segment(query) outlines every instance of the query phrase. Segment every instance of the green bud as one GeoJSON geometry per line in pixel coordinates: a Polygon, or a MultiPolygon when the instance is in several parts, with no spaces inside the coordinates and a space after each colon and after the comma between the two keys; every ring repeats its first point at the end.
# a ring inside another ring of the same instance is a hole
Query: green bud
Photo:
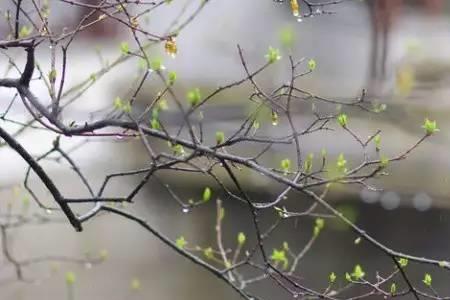
{"type": "Polygon", "coordinates": [[[243,232],[239,232],[237,239],[238,240],[238,244],[242,246],[245,242],[246,240],[246,236],[243,232]]]}
{"type": "Polygon", "coordinates": [[[125,42],[121,42],[120,45],[120,49],[123,55],[128,55],[130,51],[128,50],[130,50],[129,45],[128,43],[124,41],[125,42]]]}
{"type": "Polygon", "coordinates": [[[330,272],[329,279],[329,283],[331,284],[335,283],[335,282],[337,278],[336,274],[333,272],[331,274],[330,272]]]}
{"type": "Polygon", "coordinates": [[[425,272],[424,279],[422,280],[425,285],[429,287],[431,287],[432,283],[432,278],[430,274],[426,273],[425,272]]]}
{"type": "Polygon", "coordinates": [[[66,273],[65,276],[66,281],[67,285],[73,285],[76,281],[76,276],[74,272],[69,271],[69,272],[66,273]]]}
{"type": "Polygon", "coordinates": [[[426,118],[423,125],[422,126],[423,130],[424,128],[427,135],[431,135],[435,133],[440,131],[441,130],[437,128],[437,124],[436,121],[432,121],[427,118],[426,118]]]}
{"type": "Polygon", "coordinates": [[[311,71],[314,71],[316,69],[316,65],[317,65],[315,60],[314,59],[310,59],[308,62],[308,66],[311,71]]]}
{"type": "Polygon", "coordinates": [[[398,261],[398,262],[400,266],[401,267],[403,268],[407,266],[408,264],[408,259],[406,258],[400,258],[398,261]]]}
{"type": "Polygon", "coordinates": [[[204,256],[209,259],[212,259],[214,257],[213,250],[211,247],[209,247],[203,250],[203,252],[204,256]]]}
{"type": "Polygon", "coordinates": [[[169,85],[173,85],[175,82],[177,78],[177,73],[174,71],[170,71],[168,74],[168,81],[169,85]]]}
{"type": "Polygon", "coordinates": [[[268,62],[269,63],[271,64],[281,59],[281,57],[279,49],[273,48],[274,47],[269,47],[268,53],[265,56],[268,62]]]}
{"type": "Polygon", "coordinates": [[[291,167],[291,163],[290,159],[283,159],[280,164],[281,169],[284,171],[285,175],[287,175],[291,167]]]}
{"type": "Polygon", "coordinates": [[[397,289],[396,287],[396,283],[392,283],[390,288],[390,292],[392,296],[393,295],[395,294],[397,289]]]}
{"type": "Polygon", "coordinates": [[[348,118],[346,114],[342,113],[343,114],[340,114],[337,118],[338,123],[343,127],[346,127],[348,123],[348,118]]]}
{"type": "Polygon", "coordinates": [[[178,248],[180,249],[184,249],[187,244],[187,242],[184,237],[185,236],[180,236],[180,237],[176,239],[176,243],[175,243],[178,248]]]}
{"type": "Polygon", "coordinates": [[[216,132],[216,144],[219,144],[217,145],[224,143],[225,139],[225,135],[224,132],[220,131],[216,132]]]}
{"type": "Polygon", "coordinates": [[[381,147],[381,135],[379,134],[377,134],[374,138],[375,147],[377,152],[380,151],[381,147]]]}
{"type": "Polygon", "coordinates": [[[201,99],[201,93],[199,88],[194,88],[196,89],[191,90],[187,93],[187,97],[188,101],[189,102],[191,106],[195,106],[200,103],[201,99]]]}
{"type": "Polygon", "coordinates": [[[203,192],[202,198],[203,202],[208,202],[210,200],[212,193],[211,189],[208,187],[206,187],[203,192]]]}
{"type": "Polygon", "coordinates": [[[358,263],[357,265],[355,265],[353,272],[351,275],[354,279],[358,280],[362,279],[365,275],[365,273],[362,268],[358,263]]]}

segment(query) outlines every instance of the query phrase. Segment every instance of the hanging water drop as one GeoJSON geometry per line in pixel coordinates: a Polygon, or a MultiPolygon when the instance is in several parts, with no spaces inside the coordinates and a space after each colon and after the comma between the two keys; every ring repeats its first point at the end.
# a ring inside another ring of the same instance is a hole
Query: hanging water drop
{"type": "Polygon", "coordinates": [[[53,212],[50,208],[47,208],[45,211],[47,215],[48,213],[50,216],[53,212]]]}
{"type": "Polygon", "coordinates": [[[298,17],[300,14],[300,7],[297,0],[290,0],[290,2],[292,13],[294,17],[298,17]]]}
{"type": "Polygon", "coordinates": [[[186,214],[190,212],[190,208],[186,206],[187,207],[183,207],[182,210],[182,212],[186,214]]]}
{"type": "Polygon", "coordinates": [[[165,50],[167,54],[173,58],[175,58],[178,50],[176,42],[174,37],[169,37],[166,42],[165,45],[165,50]]]}

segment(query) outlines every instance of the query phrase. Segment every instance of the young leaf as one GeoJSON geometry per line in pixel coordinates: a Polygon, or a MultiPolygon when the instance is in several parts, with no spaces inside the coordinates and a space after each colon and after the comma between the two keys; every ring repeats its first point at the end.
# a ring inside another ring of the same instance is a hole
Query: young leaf
{"type": "Polygon", "coordinates": [[[268,53],[265,56],[268,62],[268,63],[272,64],[281,59],[281,57],[279,49],[273,48],[274,47],[269,47],[268,53]]]}
{"type": "Polygon", "coordinates": [[[206,187],[203,192],[202,198],[203,202],[208,202],[210,200],[212,193],[211,189],[208,187],[206,187]]]}
{"type": "Polygon", "coordinates": [[[201,93],[199,88],[193,88],[195,89],[191,90],[187,93],[187,97],[188,101],[189,102],[191,106],[196,106],[201,100],[201,93]]]}

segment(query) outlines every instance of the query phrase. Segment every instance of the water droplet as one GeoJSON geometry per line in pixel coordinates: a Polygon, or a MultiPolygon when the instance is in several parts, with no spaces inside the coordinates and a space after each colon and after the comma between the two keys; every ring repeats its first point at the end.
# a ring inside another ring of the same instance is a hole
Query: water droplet
{"type": "Polygon", "coordinates": [[[387,210],[391,210],[395,209],[399,207],[401,202],[401,199],[398,193],[394,192],[385,192],[382,196],[380,200],[382,207],[386,209],[387,210]]]}
{"type": "Polygon", "coordinates": [[[295,293],[293,295],[294,300],[295,298],[296,300],[299,296],[299,294],[295,293]]]}
{"type": "Polygon", "coordinates": [[[92,267],[92,263],[88,262],[84,264],[84,267],[87,269],[91,269],[92,267]]]}
{"type": "Polygon", "coordinates": [[[123,140],[124,139],[123,135],[118,134],[117,136],[116,134],[116,139],[119,140],[123,140]]]}
{"type": "Polygon", "coordinates": [[[360,196],[363,202],[371,204],[371,203],[375,203],[380,200],[381,195],[380,193],[376,191],[372,191],[368,189],[362,189],[360,193],[360,196]]]}
{"type": "Polygon", "coordinates": [[[189,207],[183,207],[182,210],[183,214],[184,212],[185,214],[190,212],[190,211],[189,207]]]}
{"type": "Polygon", "coordinates": [[[431,206],[433,201],[431,197],[425,193],[422,192],[415,195],[413,199],[413,206],[419,211],[424,211],[428,210],[431,206]]]}
{"type": "Polygon", "coordinates": [[[303,22],[303,18],[299,18],[298,17],[297,22],[301,23],[299,22],[303,22]]]}
{"type": "Polygon", "coordinates": [[[54,212],[52,210],[48,208],[48,209],[45,210],[46,213],[50,215],[54,212]]]}

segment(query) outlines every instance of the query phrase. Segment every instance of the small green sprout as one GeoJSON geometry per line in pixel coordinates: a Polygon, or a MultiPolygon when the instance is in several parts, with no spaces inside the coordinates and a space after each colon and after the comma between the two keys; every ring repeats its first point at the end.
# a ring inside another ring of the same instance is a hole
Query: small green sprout
{"type": "Polygon", "coordinates": [[[187,97],[188,101],[189,102],[191,106],[195,106],[199,104],[201,100],[201,93],[199,88],[193,88],[195,89],[191,90],[187,93],[187,97]]]}
{"type": "Polygon", "coordinates": [[[332,284],[336,282],[337,277],[335,273],[333,271],[331,274],[330,272],[329,279],[329,283],[332,284]]]}
{"type": "Polygon", "coordinates": [[[128,55],[130,51],[129,45],[127,41],[126,43],[125,41],[120,43],[120,49],[123,55],[128,55]]]}
{"type": "Polygon", "coordinates": [[[379,152],[381,148],[381,136],[382,135],[378,134],[373,138],[375,144],[375,148],[377,152],[379,152]]]}
{"type": "Polygon", "coordinates": [[[181,237],[177,238],[175,243],[178,248],[180,249],[184,249],[187,244],[187,242],[184,237],[185,236],[179,236],[181,237]]]}
{"type": "Polygon", "coordinates": [[[76,281],[76,276],[74,272],[70,271],[68,272],[66,272],[65,276],[66,284],[69,285],[74,285],[76,281]]]}
{"type": "Polygon", "coordinates": [[[395,281],[394,283],[392,283],[390,287],[390,291],[391,295],[397,294],[396,293],[397,289],[395,281]]]}
{"type": "Polygon", "coordinates": [[[342,127],[346,127],[348,123],[348,118],[346,114],[342,113],[337,117],[338,124],[342,126],[342,127]]]}
{"type": "Polygon", "coordinates": [[[400,266],[401,267],[403,268],[407,266],[408,264],[408,259],[406,258],[400,258],[398,261],[398,262],[400,266]]]}
{"type": "Polygon", "coordinates": [[[203,192],[202,197],[203,202],[208,202],[210,199],[212,195],[212,192],[210,188],[208,187],[206,187],[203,192]]]}
{"type": "Polygon", "coordinates": [[[386,156],[382,155],[380,159],[380,167],[385,168],[389,165],[390,160],[386,156]]]}
{"type": "Polygon", "coordinates": [[[320,233],[323,228],[324,228],[325,224],[325,220],[321,218],[317,218],[315,221],[315,225],[313,229],[313,234],[316,238],[320,233]]]}
{"type": "Polygon", "coordinates": [[[224,143],[225,139],[225,135],[224,132],[220,131],[217,131],[216,134],[216,144],[218,145],[224,143]]]}
{"type": "Polygon", "coordinates": [[[152,118],[150,122],[151,128],[156,130],[160,130],[161,128],[161,126],[159,120],[155,118],[152,118]]]}
{"type": "Polygon", "coordinates": [[[115,109],[121,110],[123,106],[123,102],[121,98],[120,97],[116,97],[114,101],[114,105],[113,103],[115,109]]]}
{"type": "Polygon", "coordinates": [[[279,49],[273,48],[274,47],[269,47],[268,53],[265,56],[269,64],[275,63],[277,61],[281,59],[281,57],[279,49]]]}
{"type": "Polygon", "coordinates": [[[273,249],[273,250],[272,254],[270,258],[276,263],[281,263],[283,268],[283,269],[287,269],[289,263],[284,250],[273,249]]]}
{"type": "Polygon", "coordinates": [[[431,287],[432,283],[432,278],[430,274],[429,273],[425,273],[424,278],[423,280],[422,280],[425,285],[429,287],[431,287]]]}
{"type": "Polygon", "coordinates": [[[344,156],[344,154],[340,153],[342,154],[339,154],[336,165],[339,172],[346,173],[347,171],[347,161],[344,156]]]}
{"type": "Polygon", "coordinates": [[[170,71],[168,74],[168,84],[170,85],[174,85],[175,81],[176,83],[177,77],[177,73],[174,71],[170,71]]]}
{"type": "Polygon", "coordinates": [[[243,232],[239,232],[237,238],[238,243],[241,247],[246,241],[246,236],[243,232]]]}
{"type": "Polygon", "coordinates": [[[291,167],[291,163],[290,159],[283,159],[280,163],[281,171],[282,169],[285,175],[287,175],[288,174],[291,167]]]}
{"type": "Polygon", "coordinates": [[[423,125],[422,126],[423,130],[424,128],[427,135],[431,135],[435,133],[440,131],[440,129],[438,129],[436,121],[432,121],[427,118],[426,118],[423,125]]]}
{"type": "Polygon", "coordinates": [[[315,60],[314,59],[310,59],[308,62],[308,66],[310,70],[310,71],[314,71],[315,70],[317,65],[315,60]]]}
{"type": "Polygon", "coordinates": [[[174,155],[179,156],[183,156],[185,153],[184,147],[182,145],[178,144],[177,144],[172,147],[174,154],[174,155]]]}
{"type": "Polygon", "coordinates": [[[355,280],[359,280],[363,278],[365,275],[365,273],[362,268],[358,263],[357,265],[355,265],[353,272],[351,275],[355,280]]]}
{"type": "Polygon", "coordinates": [[[203,250],[203,252],[204,256],[208,259],[210,259],[214,258],[214,256],[213,249],[210,247],[209,247],[203,250]]]}
{"type": "Polygon", "coordinates": [[[309,153],[311,154],[308,154],[304,162],[304,172],[306,173],[310,173],[312,169],[313,163],[314,154],[313,153],[309,153]]]}

